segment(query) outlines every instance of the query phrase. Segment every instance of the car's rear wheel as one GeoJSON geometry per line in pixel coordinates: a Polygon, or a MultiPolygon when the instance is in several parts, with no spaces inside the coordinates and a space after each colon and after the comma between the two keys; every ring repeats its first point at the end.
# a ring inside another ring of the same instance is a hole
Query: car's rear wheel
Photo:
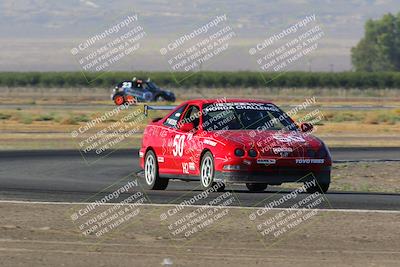
{"type": "Polygon", "coordinates": [[[322,193],[326,193],[328,191],[330,183],[318,183],[314,186],[308,187],[306,187],[306,191],[311,194],[317,192],[322,193]]]}
{"type": "Polygon", "coordinates": [[[114,97],[114,103],[119,106],[120,105],[122,105],[125,101],[123,96],[121,95],[117,95],[115,96],[114,97]]]}
{"type": "Polygon", "coordinates": [[[250,192],[263,192],[268,186],[268,184],[260,183],[246,183],[246,186],[250,192]]]}
{"type": "Polygon", "coordinates": [[[145,184],[147,189],[154,190],[163,190],[167,188],[169,180],[160,178],[159,175],[158,165],[156,157],[153,151],[149,150],[146,154],[145,159],[144,170],[145,184]]]}

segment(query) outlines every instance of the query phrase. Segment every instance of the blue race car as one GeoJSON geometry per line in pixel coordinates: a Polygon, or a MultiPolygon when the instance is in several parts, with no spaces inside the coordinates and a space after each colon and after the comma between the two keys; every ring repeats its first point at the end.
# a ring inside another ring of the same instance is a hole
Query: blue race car
{"type": "Polygon", "coordinates": [[[132,81],[123,81],[117,84],[117,86],[113,89],[113,93],[111,94],[111,98],[116,105],[121,105],[127,102],[131,103],[144,102],[166,101],[170,102],[174,102],[176,99],[175,95],[172,91],[163,90],[154,83],[150,79],[144,80],[134,78],[132,81]]]}

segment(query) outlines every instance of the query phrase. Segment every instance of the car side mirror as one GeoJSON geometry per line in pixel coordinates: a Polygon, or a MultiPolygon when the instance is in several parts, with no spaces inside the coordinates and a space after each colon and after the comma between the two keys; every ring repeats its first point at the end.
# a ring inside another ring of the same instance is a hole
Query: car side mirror
{"type": "Polygon", "coordinates": [[[303,122],[305,123],[301,123],[300,126],[301,131],[305,133],[310,132],[312,132],[314,127],[313,126],[311,123],[303,122]]]}
{"type": "Polygon", "coordinates": [[[184,132],[188,132],[193,130],[195,127],[193,122],[188,122],[190,123],[185,123],[181,125],[179,129],[184,132]]]}

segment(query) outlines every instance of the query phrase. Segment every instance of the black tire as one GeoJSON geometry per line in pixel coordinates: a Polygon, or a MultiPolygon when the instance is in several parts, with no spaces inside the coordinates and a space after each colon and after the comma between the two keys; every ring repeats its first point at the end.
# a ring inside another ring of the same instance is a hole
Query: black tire
{"type": "Polygon", "coordinates": [[[206,152],[203,156],[201,160],[200,169],[200,182],[201,186],[204,190],[210,188],[215,184],[214,181],[214,176],[215,172],[214,161],[212,154],[210,152],[206,152]]]}
{"type": "Polygon", "coordinates": [[[144,169],[144,184],[146,189],[153,190],[164,190],[167,188],[169,181],[168,179],[163,179],[159,177],[158,163],[155,154],[152,150],[149,150],[146,154],[145,158],[144,169]]]}
{"type": "Polygon", "coordinates": [[[169,102],[175,102],[176,101],[176,97],[174,95],[173,97],[170,97],[166,100],[169,102]]]}
{"type": "Polygon", "coordinates": [[[310,194],[317,192],[322,193],[326,193],[328,191],[330,183],[320,183],[316,182],[318,183],[314,186],[308,187],[306,189],[307,193],[311,193],[310,194]]]}
{"type": "Polygon", "coordinates": [[[268,186],[268,184],[260,183],[246,183],[246,186],[250,192],[263,192],[268,186]]]}
{"type": "Polygon", "coordinates": [[[158,102],[162,102],[166,101],[166,100],[163,95],[158,95],[155,97],[155,101],[158,102]]]}

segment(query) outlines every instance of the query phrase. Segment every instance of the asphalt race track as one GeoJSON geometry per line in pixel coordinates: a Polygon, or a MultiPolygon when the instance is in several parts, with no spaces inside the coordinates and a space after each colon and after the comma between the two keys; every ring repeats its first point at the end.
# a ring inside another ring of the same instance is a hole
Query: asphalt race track
{"type": "MultiPolygon", "coordinates": [[[[139,171],[137,149],[116,151],[101,159],[97,156],[91,155],[84,159],[78,151],[69,150],[59,151],[6,151],[0,152],[0,200],[26,200],[30,201],[83,202],[95,194],[101,191],[100,195],[105,194],[110,190],[103,190],[111,185],[124,184],[135,177],[135,173],[139,171]],[[124,182],[119,181],[125,177],[124,182]]],[[[326,196],[328,204],[324,208],[345,209],[392,210],[400,210],[400,194],[369,193],[351,192],[328,192],[326,196]]],[[[393,160],[400,161],[400,148],[337,148],[331,150],[334,162],[353,161],[376,161],[393,160]]],[[[198,189],[199,183],[191,182],[171,181],[166,191],[146,191],[150,203],[165,204],[177,204],[202,192],[198,189]]],[[[240,185],[230,185],[225,189],[233,192],[238,201],[236,205],[245,206],[262,206],[266,198],[275,199],[290,191],[278,187],[270,187],[263,193],[249,193],[245,187],[240,185]]],[[[299,197],[306,197],[308,194],[303,194],[299,197]]],[[[206,204],[200,201],[195,204],[206,204]]],[[[216,195],[224,193],[212,193],[216,195]]],[[[290,201],[285,204],[290,205],[290,201]]]]}

